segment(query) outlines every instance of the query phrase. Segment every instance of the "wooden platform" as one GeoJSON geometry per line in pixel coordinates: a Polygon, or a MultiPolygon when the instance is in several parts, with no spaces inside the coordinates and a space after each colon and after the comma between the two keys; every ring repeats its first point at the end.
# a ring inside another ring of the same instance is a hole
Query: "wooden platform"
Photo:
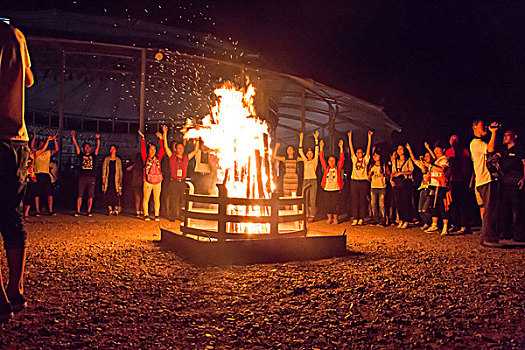
{"type": "Polygon", "coordinates": [[[346,236],[289,237],[256,239],[245,240],[207,241],[194,239],[165,229],[161,229],[161,245],[165,248],[174,251],[185,260],[197,265],[239,265],[259,263],[270,263],[292,261],[313,260],[344,256],[350,253],[346,250],[346,236]]]}

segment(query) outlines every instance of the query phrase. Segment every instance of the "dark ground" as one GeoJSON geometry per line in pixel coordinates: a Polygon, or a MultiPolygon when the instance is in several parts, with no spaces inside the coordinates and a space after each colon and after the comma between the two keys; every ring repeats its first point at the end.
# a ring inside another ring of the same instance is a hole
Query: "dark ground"
{"type": "MultiPolygon", "coordinates": [[[[158,225],[129,218],[96,215],[92,218],[55,217],[32,218],[28,225],[29,247],[25,291],[30,301],[29,308],[7,325],[0,326],[0,348],[26,349],[85,348],[186,348],[190,349],[299,348],[311,349],[352,348],[479,348],[525,349],[525,249],[501,250],[480,247],[478,236],[473,235],[442,238],[416,229],[401,230],[372,227],[350,228],[348,232],[348,248],[361,253],[346,257],[319,261],[264,265],[197,268],[186,263],[172,253],[164,251],[153,241],[160,238],[158,225]]],[[[312,231],[341,233],[349,223],[332,226],[316,222],[312,231]]]]}

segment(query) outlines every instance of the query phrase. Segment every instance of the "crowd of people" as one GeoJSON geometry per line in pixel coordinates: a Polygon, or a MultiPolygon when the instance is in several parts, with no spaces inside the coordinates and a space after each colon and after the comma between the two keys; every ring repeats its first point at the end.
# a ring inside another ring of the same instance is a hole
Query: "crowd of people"
{"type": "MultiPolygon", "coordinates": [[[[493,123],[487,129],[483,121],[477,120],[472,123],[473,137],[469,148],[463,147],[457,135],[451,135],[448,146],[437,142],[432,147],[425,142],[425,153],[417,156],[409,143],[398,146],[392,154],[373,145],[373,132],[369,130],[366,148],[355,147],[352,132],[348,132],[348,147],[345,153],[344,140],[338,141],[338,155],[327,155],[317,130],[313,135],[313,148],[304,149],[304,134],[299,134],[298,157],[294,146],[287,146],[285,156],[279,155],[279,142],[275,146],[272,159],[280,193],[286,197],[306,194],[308,219],[312,221],[324,215],[328,223],[338,225],[345,214],[353,226],[371,224],[385,226],[396,224],[400,230],[418,224],[425,232],[446,235],[455,232],[462,234],[470,233],[474,219],[468,215],[470,203],[475,194],[481,223],[481,244],[499,248],[501,239],[510,239],[519,242],[525,241],[525,152],[518,143],[518,135],[511,129],[505,130],[502,142],[498,140],[499,124],[493,123]]],[[[60,150],[54,134],[35,144],[37,138],[35,134],[30,142],[24,120],[24,91],[34,83],[29,56],[23,33],[0,20],[0,116],[2,124],[0,132],[0,224],[10,275],[5,289],[0,276],[0,323],[7,321],[27,306],[23,291],[23,276],[26,248],[26,234],[19,208],[22,201],[24,205],[23,215],[28,217],[32,206],[37,217],[46,201],[48,215],[55,215],[52,186],[56,181],[57,168],[50,158],[60,150]]],[[[86,141],[79,147],[74,130],[70,133],[77,157],[77,190],[75,216],[79,216],[84,203],[87,217],[92,215],[97,179],[100,175],[108,215],[118,215],[122,210],[121,198],[126,174],[130,179],[127,190],[131,192],[137,216],[147,220],[160,221],[161,199],[164,192],[165,214],[170,221],[181,219],[182,199],[190,172],[195,193],[210,194],[215,190],[217,161],[207,146],[196,141],[192,151],[186,154],[184,143],[174,141],[168,144],[168,128],[164,125],[156,140],[147,146],[144,134],[139,131],[140,150],[133,163],[126,166],[119,156],[117,145],[111,145],[100,169],[96,169],[100,152],[100,135],[96,135],[95,149],[86,141]],[[149,205],[153,196],[153,218],[149,214],[149,205]],[[195,163],[192,172],[188,169],[191,160],[195,163]]]]}
{"type": "MultiPolygon", "coordinates": [[[[424,142],[424,153],[416,155],[410,144],[398,145],[391,154],[373,145],[373,131],[368,131],[366,148],[355,147],[352,132],[348,132],[346,153],[343,139],[338,142],[338,155],[325,155],[324,141],[319,139],[319,131],[313,133],[313,147],[304,149],[304,135],[300,133],[298,153],[292,145],[287,147],[285,156],[279,153],[280,144],[276,143],[272,157],[280,195],[286,197],[306,195],[308,220],[312,221],[325,215],[328,224],[338,224],[342,217],[349,219],[353,226],[370,224],[384,226],[395,224],[400,229],[417,226],[429,233],[438,232],[442,235],[471,233],[471,226],[478,221],[482,222],[483,244],[495,246],[500,239],[524,240],[524,225],[520,222],[525,212],[524,178],[525,155],[513,130],[506,130],[502,142],[497,142],[498,124],[492,124],[489,136],[482,121],[474,121],[473,126],[474,137],[469,148],[462,145],[457,135],[451,135],[448,145],[437,142],[431,147],[429,143],[424,142]],[[469,213],[476,199],[479,209],[477,218],[469,213]]],[[[124,163],[117,154],[117,145],[110,145],[107,155],[101,163],[101,169],[97,172],[97,160],[100,150],[100,135],[96,135],[95,149],[86,141],[80,149],[73,130],[71,136],[78,159],[78,194],[74,216],[79,216],[85,197],[86,215],[91,216],[97,176],[101,174],[101,191],[104,195],[108,215],[118,215],[122,210],[123,177],[128,176],[137,218],[159,221],[162,205],[164,214],[170,221],[181,220],[182,197],[185,191],[187,178],[191,178],[196,193],[211,194],[215,189],[217,163],[209,149],[197,139],[191,152],[185,153],[186,144],[176,141],[168,142],[168,126],[162,126],[162,131],[156,134],[157,140],[147,145],[145,136],[140,130],[140,152],[133,163],[123,168],[124,163]],[[150,201],[153,201],[153,215],[150,216],[150,201]],[[193,158],[193,169],[188,169],[193,158]]],[[[38,142],[38,147],[34,148],[35,136],[31,142],[31,147],[25,204],[25,216],[29,214],[29,207],[34,205],[36,216],[40,215],[40,198],[47,198],[49,215],[54,215],[50,184],[57,179],[49,158],[59,150],[55,134],[38,142]]]]}

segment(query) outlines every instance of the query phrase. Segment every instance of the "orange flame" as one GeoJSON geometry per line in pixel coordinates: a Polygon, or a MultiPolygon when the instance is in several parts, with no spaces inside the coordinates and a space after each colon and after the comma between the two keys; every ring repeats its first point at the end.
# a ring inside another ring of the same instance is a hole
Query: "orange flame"
{"type": "MultiPolygon", "coordinates": [[[[275,188],[275,184],[272,178],[270,137],[268,124],[256,116],[254,105],[255,88],[250,83],[245,89],[237,89],[233,83],[228,82],[214,90],[217,100],[209,115],[203,118],[201,124],[197,125],[188,118],[184,131],[184,139],[195,139],[200,138],[206,147],[210,148],[210,152],[216,156],[218,165],[217,172],[218,181],[226,186],[229,197],[248,198],[269,198],[271,193],[275,188]]],[[[265,210],[259,206],[233,206],[228,209],[229,214],[257,216],[263,215],[265,210]]],[[[266,224],[249,224],[236,224],[233,228],[235,232],[269,232],[266,224]]]]}

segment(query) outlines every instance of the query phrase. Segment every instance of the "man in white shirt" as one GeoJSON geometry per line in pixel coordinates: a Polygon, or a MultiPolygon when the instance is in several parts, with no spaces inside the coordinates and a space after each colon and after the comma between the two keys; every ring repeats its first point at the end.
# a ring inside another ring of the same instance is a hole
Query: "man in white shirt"
{"type": "Polygon", "coordinates": [[[489,128],[491,134],[490,141],[487,143],[481,139],[488,134],[482,120],[475,120],[472,125],[474,137],[470,144],[470,149],[475,175],[475,186],[482,198],[485,210],[482,220],[481,239],[482,245],[493,247],[499,247],[498,227],[499,193],[499,182],[494,180],[491,175],[487,166],[487,155],[494,152],[495,146],[496,135],[498,128],[498,123],[492,123],[489,128]]]}
{"type": "Polygon", "coordinates": [[[0,323],[6,322],[13,317],[13,312],[21,311],[27,304],[23,294],[23,276],[25,263],[26,245],[26,233],[24,229],[19,208],[25,193],[25,179],[27,172],[27,163],[29,155],[28,136],[24,120],[24,110],[25,88],[33,85],[34,79],[30,67],[30,61],[25,39],[20,31],[0,20],[0,189],[0,229],[3,239],[9,271],[9,282],[5,290],[0,273],[0,323]]]}

